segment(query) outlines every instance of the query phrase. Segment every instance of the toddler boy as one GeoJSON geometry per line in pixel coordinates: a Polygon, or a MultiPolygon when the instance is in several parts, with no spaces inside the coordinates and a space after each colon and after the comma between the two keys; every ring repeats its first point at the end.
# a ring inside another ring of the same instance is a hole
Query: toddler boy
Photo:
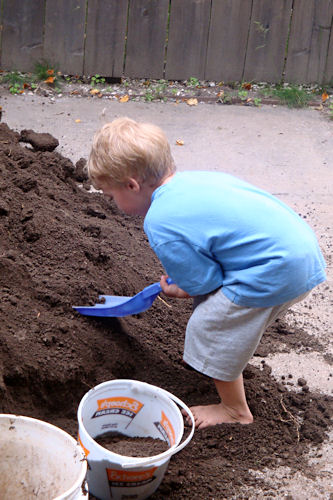
{"type": "Polygon", "coordinates": [[[161,277],[161,287],[167,296],[181,298],[193,297],[194,307],[186,329],[184,353],[184,361],[197,370],[213,379],[221,401],[215,405],[191,407],[198,428],[223,423],[252,423],[253,417],[246,401],[242,372],[255,350],[266,328],[293,304],[303,299],[310,290],[325,280],[325,263],[314,234],[308,225],[290,208],[272,195],[248,183],[225,173],[188,171],[177,173],[168,142],[161,129],[151,124],[136,122],[128,118],[120,118],[103,126],[95,135],[88,165],[89,176],[94,186],[102,190],[106,196],[112,197],[119,208],[127,214],[144,216],[144,228],[152,248],[165,268],[167,275],[161,277]],[[169,275],[176,284],[168,285],[166,279],[169,275]]]}

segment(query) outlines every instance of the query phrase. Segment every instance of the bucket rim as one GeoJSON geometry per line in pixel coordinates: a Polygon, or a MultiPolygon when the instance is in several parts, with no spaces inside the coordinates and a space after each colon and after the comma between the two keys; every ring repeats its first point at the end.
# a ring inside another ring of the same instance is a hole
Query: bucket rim
{"type": "Polygon", "coordinates": [[[22,415],[12,414],[6,414],[0,413],[0,421],[7,419],[12,426],[16,422],[22,422],[31,423],[39,426],[49,430],[55,431],[60,434],[71,442],[75,447],[76,452],[78,455],[79,460],[82,464],[79,476],[70,488],[65,491],[56,497],[51,500],[63,500],[67,496],[73,493],[80,487],[84,484],[87,472],[87,460],[84,452],[78,441],[74,439],[71,435],[62,429],[52,424],[42,420],[32,417],[22,415]]]}
{"type": "Polygon", "coordinates": [[[152,384],[132,379],[113,379],[113,380],[102,382],[88,391],[83,397],[80,402],[77,413],[79,426],[79,432],[83,431],[86,439],[95,446],[96,445],[110,458],[115,455],[123,458],[127,458],[131,461],[127,463],[118,463],[124,469],[129,468],[142,467],[163,462],[170,459],[170,457],[182,449],[192,438],[195,426],[194,418],[189,408],[178,398],[164,389],[161,388],[152,384]],[[161,396],[173,405],[180,417],[181,427],[180,437],[174,445],[173,445],[165,451],[157,455],[146,457],[129,457],[115,453],[99,445],[90,435],[86,429],[83,422],[82,413],[83,406],[90,395],[106,386],[119,384],[121,383],[134,383],[141,386],[141,387],[152,388],[161,396]],[[190,416],[192,423],[192,428],[190,434],[183,443],[179,444],[184,434],[184,421],[181,412],[176,404],[176,403],[186,410],[190,416]]]}

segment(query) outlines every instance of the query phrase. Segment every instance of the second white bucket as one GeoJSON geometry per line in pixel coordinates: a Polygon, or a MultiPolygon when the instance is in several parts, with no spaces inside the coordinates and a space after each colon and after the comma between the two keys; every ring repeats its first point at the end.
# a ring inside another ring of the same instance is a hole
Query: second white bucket
{"type": "Polygon", "coordinates": [[[88,500],[88,492],[85,486],[85,479],[87,468],[86,459],[81,447],[72,437],[61,429],[46,422],[28,417],[9,414],[0,414],[0,500],[26,500],[30,499],[51,500],[88,500]]]}
{"type": "Polygon", "coordinates": [[[87,479],[90,492],[100,500],[120,500],[125,498],[146,499],[157,489],[163,479],[171,456],[185,447],[193,436],[195,425],[193,416],[189,408],[177,397],[161,388],[137,380],[120,379],[102,383],[89,391],[81,400],[78,410],[79,440],[86,454],[88,462],[88,468],[87,479]],[[120,433],[130,437],[150,437],[166,441],[169,447],[166,451],[157,455],[148,457],[129,457],[117,454],[99,445],[93,438],[112,431],[120,433]],[[192,424],[191,431],[185,440],[181,442],[184,431],[184,420],[178,405],[184,409],[190,417],[192,424]]]}

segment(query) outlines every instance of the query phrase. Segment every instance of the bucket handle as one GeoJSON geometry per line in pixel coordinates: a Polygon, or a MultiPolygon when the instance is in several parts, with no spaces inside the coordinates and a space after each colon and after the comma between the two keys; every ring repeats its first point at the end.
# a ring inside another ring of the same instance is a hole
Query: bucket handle
{"type": "Polygon", "coordinates": [[[162,459],[168,458],[177,453],[181,450],[189,443],[193,436],[195,428],[195,423],[193,415],[191,411],[186,404],[181,401],[181,400],[171,393],[162,388],[158,388],[158,392],[161,392],[165,396],[171,399],[181,407],[190,416],[192,427],[190,433],[186,439],[181,443],[178,446],[169,448],[169,450],[154,456],[146,458],[141,461],[123,463],[121,468],[125,469],[138,468],[138,467],[152,464],[162,459]]]}

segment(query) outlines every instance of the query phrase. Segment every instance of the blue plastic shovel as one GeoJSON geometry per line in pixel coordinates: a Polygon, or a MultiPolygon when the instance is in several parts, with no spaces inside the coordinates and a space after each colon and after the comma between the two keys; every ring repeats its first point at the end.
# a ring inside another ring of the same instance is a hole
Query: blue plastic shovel
{"type": "MultiPolygon", "coordinates": [[[[156,298],[162,290],[162,289],[158,282],[146,287],[133,297],[124,296],[100,295],[99,299],[104,301],[103,303],[99,303],[92,306],[73,306],[74,309],[83,315],[103,317],[121,317],[140,313],[145,311],[150,308],[156,298]]],[[[174,282],[168,278],[167,280],[168,284],[173,284],[174,282]]]]}

